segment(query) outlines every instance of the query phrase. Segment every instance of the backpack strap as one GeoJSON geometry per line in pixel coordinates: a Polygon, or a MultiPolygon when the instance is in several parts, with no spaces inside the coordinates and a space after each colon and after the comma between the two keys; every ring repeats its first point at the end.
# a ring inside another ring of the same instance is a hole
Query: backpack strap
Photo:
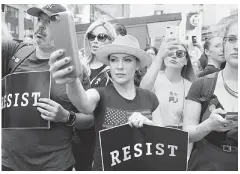
{"type": "MultiPolygon", "coordinates": [[[[99,72],[90,82],[91,86],[93,82],[101,73],[102,73],[106,71],[110,70],[109,66],[107,66],[99,72]]],[[[107,77],[109,77],[108,75],[107,77]]],[[[107,81],[108,83],[108,80],[107,81]]]]}
{"type": "MultiPolygon", "coordinates": [[[[200,93],[201,98],[200,99],[202,107],[200,116],[200,120],[204,119],[203,118],[203,116],[207,109],[210,101],[215,89],[218,76],[218,72],[217,72],[208,75],[203,77],[202,76],[203,82],[202,88],[200,93]]],[[[193,143],[192,153],[195,148],[196,150],[196,146],[198,142],[193,143]]]]}
{"type": "Polygon", "coordinates": [[[215,89],[218,76],[218,72],[215,72],[215,73],[208,75],[203,78],[203,84],[201,92],[201,96],[200,101],[202,101],[201,117],[200,119],[201,121],[202,117],[206,110],[209,104],[209,100],[210,101],[215,89]]]}
{"type": "Polygon", "coordinates": [[[109,82],[113,83],[113,81],[111,77],[110,69],[109,69],[104,73],[106,73],[107,79],[106,83],[105,84],[106,87],[109,83],[109,82]]]}
{"type": "Polygon", "coordinates": [[[36,49],[32,46],[25,46],[21,48],[14,54],[14,56],[10,59],[8,67],[8,71],[9,73],[13,73],[20,64],[32,54],[35,50],[36,49]]]}

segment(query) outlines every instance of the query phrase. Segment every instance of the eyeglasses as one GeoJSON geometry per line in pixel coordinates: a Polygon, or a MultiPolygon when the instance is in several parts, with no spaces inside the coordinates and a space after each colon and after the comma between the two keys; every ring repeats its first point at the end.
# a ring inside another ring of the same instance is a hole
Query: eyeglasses
{"type": "Polygon", "coordinates": [[[105,42],[107,38],[108,39],[111,40],[111,37],[105,34],[101,33],[96,36],[97,35],[92,34],[94,33],[89,33],[88,32],[87,37],[89,41],[94,41],[97,36],[97,38],[97,40],[101,42],[105,42]]]}
{"type": "Polygon", "coordinates": [[[181,58],[185,57],[186,55],[186,51],[181,50],[177,50],[175,53],[176,57],[181,58]]]}
{"type": "Polygon", "coordinates": [[[235,44],[238,40],[238,38],[236,37],[225,37],[224,40],[224,42],[229,42],[227,43],[235,44]]]}

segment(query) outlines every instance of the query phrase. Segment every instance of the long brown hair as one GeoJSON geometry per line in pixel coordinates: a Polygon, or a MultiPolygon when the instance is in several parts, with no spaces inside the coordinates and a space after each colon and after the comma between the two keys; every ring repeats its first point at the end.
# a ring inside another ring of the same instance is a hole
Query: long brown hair
{"type": "MultiPolygon", "coordinates": [[[[185,79],[189,80],[191,82],[195,81],[197,79],[193,69],[189,53],[188,54],[188,50],[187,48],[184,44],[180,43],[178,44],[182,46],[183,46],[186,52],[186,56],[185,56],[187,60],[187,64],[183,66],[181,72],[181,76],[185,79]]],[[[163,71],[167,68],[166,67],[164,63],[164,60],[161,68],[162,72],[163,71]]]]}

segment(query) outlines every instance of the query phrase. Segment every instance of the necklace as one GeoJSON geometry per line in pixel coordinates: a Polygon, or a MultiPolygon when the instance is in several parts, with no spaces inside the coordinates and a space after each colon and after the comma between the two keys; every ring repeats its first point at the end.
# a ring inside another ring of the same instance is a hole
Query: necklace
{"type": "Polygon", "coordinates": [[[238,98],[238,92],[235,91],[230,88],[226,83],[223,75],[223,70],[222,72],[222,76],[224,84],[224,87],[229,94],[236,98],[238,98]]]}
{"type": "Polygon", "coordinates": [[[179,129],[179,128],[182,129],[182,127],[180,126],[180,124],[183,118],[183,112],[185,108],[185,83],[184,83],[184,78],[182,78],[182,82],[183,82],[182,84],[183,84],[183,107],[182,107],[182,112],[177,127],[179,129]],[[180,127],[181,127],[181,128],[180,127]]]}

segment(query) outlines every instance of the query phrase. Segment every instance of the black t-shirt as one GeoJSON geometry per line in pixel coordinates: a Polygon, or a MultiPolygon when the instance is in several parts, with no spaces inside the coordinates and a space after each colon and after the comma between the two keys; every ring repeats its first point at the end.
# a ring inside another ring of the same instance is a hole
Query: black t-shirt
{"type": "Polygon", "coordinates": [[[139,112],[148,118],[152,120],[152,114],[158,106],[159,104],[158,100],[155,94],[147,90],[136,87],[136,95],[133,100],[129,100],[122,97],[117,91],[113,85],[110,85],[106,87],[96,88],[100,96],[100,100],[94,112],[95,120],[96,120],[95,125],[97,133],[96,144],[94,159],[94,163],[93,170],[102,170],[102,166],[99,140],[98,131],[104,129],[116,126],[127,123],[130,115],[134,112],[139,112]]]}
{"type": "MultiPolygon", "coordinates": [[[[208,134],[208,135],[204,137],[205,139],[206,140],[217,146],[221,146],[221,144],[227,144],[235,146],[237,142],[234,139],[230,138],[229,134],[227,133],[230,131],[222,132],[213,131],[208,134]]],[[[206,101],[201,101],[201,100],[203,93],[202,91],[204,83],[204,79],[202,78],[199,79],[192,83],[192,85],[189,91],[187,96],[187,100],[191,100],[201,104],[202,109],[206,101]]],[[[210,96],[209,102],[205,112],[200,115],[200,118],[199,123],[203,122],[205,120],[210,116],[211,112],[211,106],[214,104],[216,108],[220,108],[224,109],[220,102],[218,100],[217,96],[213,94],[214,95],[210,96]]]]}
{"type": "Polygon", "coordinates": [[[198,77],[203,77],[209,74],[213,74],[212,73],[220,71],[221,69],[214,67],[216,66],[211,65],[207,65],[203,71],[198,74],[198,77]]]}
{"type": "Polygon", "coordinates": [[[90,81],[92,81],[104,68],[108,65],[104,65],[99,68],[97,69],[91,69],[90,81]]]}
{"type": "MultiPolygon", "coordinates": [[[[63,123],[53,123],[52,121],[50,129],[23,129],[19,130],[11,129],[2,130],[2,164],[14,170],[38,170],[65,170],[75,163],[74,158],[72,152],[72,142],[71,138],[72,132],[72,128],[67,126],[63,123]]],[[[23,62],[19,65],[15,72],[42,71],[49,70],[48,60],[41,60],[36,57],[36,53],[34,52],[23,62]]],[[[51,80],[51,92],[50,98],[56,102],[60,104],[67,110],[73,110],[74,107],[68,98],[66,91],[66,86],[62,85],[56,84],[55,80],[51,80]]],[[[3,67],[8,66],[8,62],[11,57],[21,45],[18,43],[12,42],[5,42],[3,45],[2,55],[5,55],[2,57],[3,63],[4,61],[3,67]]]]}
{"type": "Polygon", "coordinates": [[[2,77],[3,77],[9,73],[8,70],[8,69],[10,58],[12,58],[15,53],[21,48],[27,45],[24,43],[19,43],[15,41],[2,41],[2,77]]]}

